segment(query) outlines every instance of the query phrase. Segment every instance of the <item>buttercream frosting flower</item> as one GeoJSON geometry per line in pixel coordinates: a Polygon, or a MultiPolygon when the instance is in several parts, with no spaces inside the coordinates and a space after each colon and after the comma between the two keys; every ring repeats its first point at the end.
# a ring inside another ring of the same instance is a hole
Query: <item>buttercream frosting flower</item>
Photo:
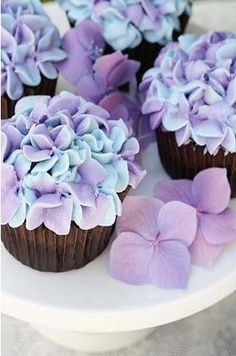
{"type": "Polygon", "coordinates": [[[193,263],[202,266],[211,266],[216,260],[226,244],[231,241],[236,239],[236,212],[228,207],[230,199],[230,187],[227,179],[226,170],[221,168],[211,168],[201,172],[195,177],[193,181],[189,180],[177,180],[162,182],[157,185],[155,189],[155,196],[162,200],[163,202],[180,201],[190,205],[196,209],[198,224],[196,237],[193,242],[190,248],[193,263]]]}
{"type": "Polygon", "coordinates": [[[36,86],[40,84],[42,76],[51,79],[56,79],[59,74],[54,64],[66,58],[66,53],[60,48],[61,42],[59,33],[55,26],[50,21],[48,17],[45,13],[40,2],[29,1],[29,2],[16,0],[18,1],[4,1],[2,5],[2,10],[1,19],[2,23],[1,36],[1,67],[2,95],[7,94],[10,99],[15,100],[19,99],[23,94],[24,90],[24,86],[36,86]]]}
{"type": "Polygon", "coordinates": [[[197,222],[195,209],[181,202],[172,202],[165,204],[156,198],[141,196],[139,197],[128,197],[125,201],[123,207],[123,213],[121,217],[118,221],[118,236],[112,245],[110,253],[110,272],[113,277],[127,283],[134,284],[145,284],[150,283],[162,288],[186,288],[191,266],[191,257],[188,248],[192,243],[196,234],[197,222]]]}
{"type": "Polygon", "coordinates": [[[11,119],[5,120],[2,126],[2,173],[4,177],[1,187],[3,201],[9,200],[8,208],[2,210],[2,224],[8,224],[13,227],[17,227],[26,222],[26,228],[32,230],[43,224],[57,234],[62,235],[68,234],[72,220],[82,229],[91,229],[97,226],[110,226],[115,222],[116,216],[121,214],[121,203],[118,193],[125,191],[128,186],[136,186],[143,177],[144,173],[135,162],[135,157],[139,150],[138,140],[130,136],[129,130],[122,120],[113,120],[107,111],[74,95],[64,91],[61,94],[52,98],[45,96],[26,97],[17,102],[15,114],[11,119]]]}
{"type": "Polygon", "coordinates": [[[203,147],[212,155],[216,155],[221,147],[226,152],[236,153],[236,38],[235,34],[227,32],[211,32],[199,37],[195,35],[188,35],[180,36],[178,42],[167,45],[161,52],[155,63],[155,67],[148,71],[144,76],[140,89],[143,99],[143,113],[148,115],[153,130],[161,126],[164,131],[175,132],[177,144],[180,146],[191,141],[203,147]]]}
{"type": "Polygon", "coordinates": [[[16,19],[24,15],[42,15],[47,17],[47,15],[42,6],[41,2],[38,0],[3,0],[1,3],[1,13],[3,17],[7,17],[9,15],[13,16],[16,19]]]}
{"type": "Polygon", "coordinates": [[[153,130],[160,126],[166,131],[175,132],[176,139],[178,146],[186,144],[191,140],[200,146],[204,146],[206,151],[215,156],[222,147],[226,152],[236,152],[236,62],[236,34],[225,32],[211,32],[202,36],[188,35],[180,36],[178,42],[169,44],[161,52],[155,63],[155,67],[147,71],[140,86],[141,92],[144,98],[143,113],[148,115],[153,130]]]}
{"type": "Polygon", "coordinates": [[[174,30],[180,30],[180,22],[179,18],[185,11],[188,15],[190,11],[189,1],[185,0],[157,0],[113,0],[109,1],[99,0],[90,0],[86,1],[82,0],[77,1],[71,0],[67,1],[63,0],[58,1],[68,15],[69,19],[72,24],[78,25],[83,21],[89,19],[99,23],[102,27],[103,36],[108,44],[115,50],[123,50],[136,47],[141,43],[142,39],[152,43],[165,43],[171,40],[174,30]]]}

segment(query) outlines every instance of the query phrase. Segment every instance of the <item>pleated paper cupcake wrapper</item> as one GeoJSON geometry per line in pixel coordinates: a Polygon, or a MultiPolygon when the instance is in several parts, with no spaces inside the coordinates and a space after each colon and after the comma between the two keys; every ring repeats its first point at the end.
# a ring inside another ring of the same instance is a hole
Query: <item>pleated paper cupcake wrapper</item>
{"type": "Polygon", "coordinates": [[[17,228],[12,228],[8,225],[2,225],[2,240],[5,247],[17,260],[26,265],[39,271],[56,272],[61,272],[81,268],[101,254],[107,246],[114,229],[114,225],[109,227],[98,227],[86,231],[81,229],[74,224],[72,224],[69,235],[63,236],[57,235],[43,226],[40,227],[32,231],[27,230],[24,224],[17,228]]]}
{"type": "MultiPolygon", "coordinates": [[[[98,226],[89,230],[82,230],[73,222],[68,235],[57,235],[52,231],[48,229],[43,225],[36,229],[31,231],[26,229],[25,224],[17,228],[13,228],[8,225],[2,225],[1,239],[7,251],[23,264],[40,271],[55,272],[62,272],[80,268],[84,266],[102,253],[106,248],[115,229],[115,224],[107,227],[98,226]]],[[[129,187],[119,195],[122,202],[124,200],[130,188],[129,187]]]]}
{"type": "MultiPolygon", "coordinates": [[[[151,43],[143,40],[140,45],[132,49],[121,51],[125,54],[128,54],[129,58],[136,60],[141,62],[141,66],[139,72],[138,70],[137,76],[138,82],[141,82],[143,76],[146,71],[153,67],[155,61],[160,51],[164,46],[160,45],[156,43],[151,43]]],[[[177,40],[179,35],[183,34],[187,25],[189,19],[189,15],[187,13],[183,13],[180,17],[180,31],[174,31],[173,36],[173,40],[177,40]]],[[[110,54],[114,52],[114,49],[108,45],[106,46],[104,54],[110,54]]],[[[68,18],[71,28],[75,27],[75,23],[70,21],[68,18]]],[[[68,17],[68,13],[67,16],[68,17]]]]}
{"type": "MultiPolygon", "coordinates": [[[[53,80],[43,77],[39,85],[34,87],[25,86],[24,88],[24,92],[22,97],[32,95],[48,95],[53,96],[55,93],[56,86],[57,80],[53,80]]],[[[11,100],[6,94],[3,96],[1,96],[1,119],[7,119],[13,116],[14,114],[15,104],[16,106],[17,101],[11,100]]]]}
{"type": "Polygon", "coordinates": [[[163,166],[169,175],[174,179],[193,179],[197,173],[207,168],[216,167],[226,168],[229,182],[231,187],[231,196],[236,198],[236,153],[229,153],[225,155],[225,151],[222,149],[214,156],[207,153],[204,154],[204,148],[191,142],[189,144],[178,147],[175,137],[175,134],[171,132],[164,132],[161,128],[157,128],[156,133],[160,158],[163,166]]]}

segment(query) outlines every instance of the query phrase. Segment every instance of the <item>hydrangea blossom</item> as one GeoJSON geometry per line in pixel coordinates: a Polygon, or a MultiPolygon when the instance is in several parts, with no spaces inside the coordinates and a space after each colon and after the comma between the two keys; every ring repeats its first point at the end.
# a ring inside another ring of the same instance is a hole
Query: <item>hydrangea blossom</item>
{"type": "Polygon", "coordinates": [[[139,45],[143,38],[152,43],[157,43],[164,44],[171,40],[174,30],[180,30],[180,22],[179,17],[185,12],[190,14],[190,6],[188,0],[182,0],[178,1],[174,0],[113,0],[109,1],[105,0],[58,0],[60,5],[67,13],[71,23],[78,25],[85,20],[91,19],[95,22],[98,22],[102,27],[102,33],[107,43],[115,50],[124,50],[128,48],[133,48],[139,45]]]}
{"type": "Polygon", "coordinates": [[[4,1],[2,4],[2,12],[1,19],[2,23],[1,36],[1,50],[2,64],[1,69],[2,91],[2,95],[7,94],[10,99],[15,100],[19,99],[23,95],[24,85],[29,86],[37,86],[41,81],[41,76],[51,79],[57,79],[58,73],[54,64],[66,58],[66,53],[60,48],[61,42],[59,33],[55,26],[50,21],[44,11],[40,2],[35,2],[31,1],[27,2],[17,0],[13,1],[4,1]]]}
{"type": "Polygon", "coordinates": [[[110,271],[112,276],[124,282],[134,284],[143,284],[150,283],[162,288],[186,288],[191,268],[191,260],[188,248],[193,242],[196,232],[196,212],[192,207],[180,202],[172,202],[165,204],[159,200],[151,197],[139,196],[141,197],[128,197],[123,204],[123,213],[121,217],[118,221],[118,236],[112,245],[110,253],[110,271]]]}
{"type": "Polygon", "coordinates": [[[161,125],[164,130],[175,132],[177,142],[179,146],[186,144],[191,140],[203,147],[211,154],[216,154],[221,147],[227,152],[236,152],[236,35],[228,32],[211,32],[205,35],[198,37],[194,35],[184,35],[180,37],[178,42],[171,43],[164,48],[155,62],[155,66],[146,73],[140,86],[140,90],[143,97],[143,113],[149,115],[151,126],[153,130],[161,125]]]}
{"type": "Polygon", "coordinates": [[[226,244],[231,241],[236,240],[236,212],[228,207],[230,198],[230,187],[227,178],[226,170],[221,168],[211,168],[201,172],[195,177],[193,181],[189,180],[177,180],[162,182],[156,186],[154,195],[164,202],[177,201],[183,202],[195,208],[197,214],[198,224],[196,236],[190,248],[193,263],[202,266],[211,266],[216,260],[226,244]]]}
{"type": "Polygon", "coordinates": [[[2,225],[7,223],[15,228],[25,222],[28,230],[34,229],[43,223],[50,229],[59,234],[68,234],[72,220],[83,229],[90,229],[98,225],[103,226],[110,226],[115,222],[116,216],[121,214],[121,203],[118,194],[124,191],[129,185],[135,187],[145,174],[134,161],[135,157],[139,150],[138,140],[130,136],[128,129],[123,120],[112,120],[107,111],[72,94],[63,91],[59,96],[52,98],[45,96],[26,97],[17,102],[15,116],[11,119],[4,121],[2,128],[2,174],[4,178],[2,182],[2,201],[8,201],[7,207],[2,209],[2,225]]]}
{"type": "Polygon", "coordinates": [[[77,27],[68,31],[62,39],[62,46],[68,55],[67,59],[57,64],[57,67],[65,78],[74,86],[76,93],[106,109],[114,119],[122,118],[128,126],[130,131],[134,133],[141,143],[146,145],[151,135],[149,124],[142,117],[141,108],[141,104],[137,94],[137,87],[135,75],[139,67],[139,63],[133,60],[129,60],[128,57],[120,52],[115,52],[110,55],[103,55],[104,47],[105,46],[100,25],[90,21],[85,21],[77,27]],[[130,83],[130,93],[125,93],[118,90],[125,83],[130,83]]]}
{"type": "Polygon", "coordinates": [[[65,35],[62,41],[63,47],[66,51],[68,55],[67,59],[59,64],[58,67],[64,76],[71,84],[75,86],[76,93],[93,102],[98,103],[107,95],[111,93],[121,86],[133,80],[140,66],[139,62],[133,60],[129,60],[127,55],[124,55],[120,52],[115,52],[109,55],[103,55],[104,45],[104,41],[101,32],[100,26],[90,21],[84,21],[79,27],[69,30],[65,35]]]}

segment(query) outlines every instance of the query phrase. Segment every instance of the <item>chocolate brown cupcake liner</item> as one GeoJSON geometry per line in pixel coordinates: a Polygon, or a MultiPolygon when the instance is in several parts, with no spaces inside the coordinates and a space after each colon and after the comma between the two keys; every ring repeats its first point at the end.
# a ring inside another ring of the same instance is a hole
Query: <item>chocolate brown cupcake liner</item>
{"type": "Polygon", "coordinates": [[[81,229],[74,224],[72,224],[69,235],[61,235],[60,237],[44,226],[42,226],[32,231],[27,230],[24,224],[17,228],[13,228],[8,225],[2,225],[2,241],[7,250],[19,261],[24,264],[39,271],[56,272],[61,272],[81,268],[94,259],[104,251],[114,230],[114,225],[109,227],[98,227],[86,231],[81,229]]]}
{"type": "MultiPolygon", "coordinates": [[[[22,96],[22,97],[32,95],[48,95],[53,96],[55,93],[56,86],[57,80],[52,80],[44,77],[43,76],[39,85],[34,87],[24,86],[24,92],[22,96]]],[[[5,94],[4,96],[1,96],[1,119],[7,119],[13,116],[14,115],[14,111],[17,100],[15,101],[11,99],[5,94]]]]}
{"type": "Polygon", "coordinates": [[[215,167],[226,168],[229,182],[231,189],[231,196],[236,198],[236,153],[231,153],[225,154],[225,151],[221,148],[215,156],[208,153],[208,152],[204,154],[204,148],[191,142],[178,148],[174,132],[164,132],[161,128],[157,128],[156,133],[160,158],[163,166],[169,175],[174,179],[193,179],[197,173],[208,168],[215,167]]]}
{"type": "MultiPolygon", "coordinates": [[[[101,254],[106,248],[115,229],[115,224],[107,227],[98,226],[89,230],[81,230],[73,221],[68,235],[57,235],[52,231],[48,229],[43,225],[32,231],[27,230],[25,224],[17,228],[13,228],[8,225],[2,225],[2,229],[1,238],[4,245],[8,252],[16,258],[20,262],[36,270],[50,272],[63,272],[75,269],[81,268],[101,254]]],[[[129,191],[129,187],[124,192],[119,195],[122,202],[129,191]]]]}

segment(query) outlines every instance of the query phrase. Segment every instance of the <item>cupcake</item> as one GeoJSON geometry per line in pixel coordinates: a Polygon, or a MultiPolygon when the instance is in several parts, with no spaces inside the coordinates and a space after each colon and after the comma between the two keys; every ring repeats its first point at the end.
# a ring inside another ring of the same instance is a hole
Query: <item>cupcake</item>
{"type": "Polygon", "coordinates": [[[106,110],[68,92],[62,92],[57,96],[28,96],[17,101],[14,117],[2,122],[2,180],[1,184],[2,210],[1,220],[2,228],[2,240],[6,248],[13,256],[24,264],[41,271],[61,272],[82,267],[94,259],[105,249],[113,232],[117,216],[121,216],[122,202],[131,186],[135,188],[146,173],[134,162],[139,149],[138,141],[130,135],[128,129],[123,120],[113,120],[106,110]]]}
{"type": "Polygon", "coordinates": [[[183,33],[189,18],[191,8],[189,0],[149,0],[145,1],[141,0],[113,0],[109,1],[99,0],[57,0],[66,13],[70,22],[71,26],[77,26],[85,20],[91,19],[101,25],[103,35],[107,45],[106,50],[107,53],[119,50],[127,54],[132,58],[141,61],[142,65],[138,75],[140,80],[143,73],[152,66],[157,55],[161,47],[170,41],[177,38],[177,36],[183,33]]]}
{"type": "Polygon", "coordinates": [[[39,0],[3,0],[1,6],[1,52],[2,64],[1,68],[2,88],[1,98],[2,118],[10,118],[13,114],[16,101],[23,96],[30,95],[45,94],[50,95],[54,94],[58,72],[55,66],[56,63],[66,58],[65,52],[60,48],[61,42],[59,33],[46,14],[39,0]]]}
{"type": "Polygon", "coordinates": [[[195,35],[185,35],[180,37],[178,41],[168,44],[161,52],[155,63],[155,66],[144,75],[144,79],[140,86],[140,91],[143,98],[142,112],[150,117],[151,128],[156,131],[160,157],[163,165],[172,178],[192,178],[201,170],[212,167],[223,167],[227,169],[228,177],[231,186],[232,196],[236,196],[236,34],[228,32],[210,32],[199,37],[195,35]]]}

